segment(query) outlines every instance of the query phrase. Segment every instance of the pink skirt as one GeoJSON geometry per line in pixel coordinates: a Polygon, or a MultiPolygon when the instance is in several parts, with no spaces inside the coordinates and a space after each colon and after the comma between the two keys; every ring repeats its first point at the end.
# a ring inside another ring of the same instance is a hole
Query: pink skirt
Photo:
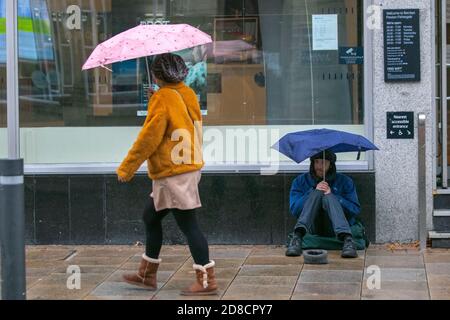
{"type": "Polygon", "coordinates": [[[160,211],[166,209],[171,209],[176,208],[182,210],[188,210],[198,208],[202,206],[201,204],[198,187],[201,177],[201,171],[198,170],[174,176],[158,179],[152,181],[153,191],[150,195],[153,198],[156,211],[160,211]]]}

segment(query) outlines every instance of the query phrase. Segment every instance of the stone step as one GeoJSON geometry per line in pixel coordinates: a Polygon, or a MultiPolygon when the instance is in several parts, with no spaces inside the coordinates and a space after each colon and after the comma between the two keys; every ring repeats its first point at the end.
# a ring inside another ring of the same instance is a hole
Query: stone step
{"type": "Polygon", "coordinates": [[[433,227],[434,231],[439,232],[444,232],[444,233],[450,230],[450,215],[447,215],[449,211],[443,210],[435,210],[433,213],[433,218],[432,216],[433,222],[433,227]]]}
{"type": "Polygon", "coordinates": [[[429,231],[429,238],[432,239],[450,239],[450,231],[446,232],[443,232],[429,231]]]}
{"type": "Polygon", "coordinates": [[[434,210],[433,211],[433,216],[436,217],[450,217],[450,210],[448,209],[436,209],[434,210]]]}
{"type": "MultiPolygon", "coordinates": [[[[449,194],[438,194],[434,195],[433,200],[433,207],[434,209],[449,210],[450,208],[450,193],[449,194]]],[[[450,189],[446,189],[449,193],[450,191],[450,189]]]]}
{"type": "Polygon", "coordinates": [[[444,232],[433,231],[429,231],[429,238],[431,239],[432,247],[433,248],[450,248],[450,231],[444,232]]]}

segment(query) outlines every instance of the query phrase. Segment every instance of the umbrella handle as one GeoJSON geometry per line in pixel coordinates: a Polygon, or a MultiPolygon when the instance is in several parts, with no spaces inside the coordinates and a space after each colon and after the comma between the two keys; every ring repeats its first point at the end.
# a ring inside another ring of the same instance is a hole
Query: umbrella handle
{"type": "Polygon", "coordinates": [[[148,57],[146,55],[145,59],[146,63],[146,67],[148,78],[148,82],[150,88],[152,83],[150,68],[149,67],[148,57]]]}
{"type": "Polygon", "coordinates": [[[113,70],[103,65],[101,65],[99,66],[111,72],[113,72],[113,70]]]}
{"type": "Polygon", "coordinates": [[[323,160],[322,164],[323,170],[323,182],[326,182],[326,178],[325,163],[325,151],[323,151],[323,160]]]}

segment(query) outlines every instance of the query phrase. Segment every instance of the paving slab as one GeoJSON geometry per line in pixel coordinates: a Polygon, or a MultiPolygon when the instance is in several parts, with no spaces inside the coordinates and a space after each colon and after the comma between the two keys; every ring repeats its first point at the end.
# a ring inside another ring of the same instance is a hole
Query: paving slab
{"type": "MultiPolygon", "coordinates": [[[[125,270],[118,270],[109,275],[109,277],[104,281],[111,282],[122,282],[122,276],[125,274],[129,273],[133,273],[133,271],[125,270]]],[[[163,283],[163,284],[169,280],[175,273],[174,271],[158,271],[157,275],[157,279],[158,283],[163,283]]]]}
{"type": "Polygon", "coordinates": [[[363,259],[344,259],[340,258],[342,259],[328,259],[328,263],[326,264],[321,265],[311,264],[304,264],[303,269],[304,270],[360,270],[364,269],[364,265],[365,263],[363,259]]]}
{"type": "Polygon", "coordinates": [[[119,266],[123,264],[128,261],[130,257],[128,256],[119,256],[109,257],[101,256],[103,257],[93,256],[74,256],[73,258],[65,261],[63,262],[67,265],[100,265],[119,266]]]}
{"type": "MultiPolygon", "coordinates": [[[[184,263],[166,263],[162,262],[159,267],[157,271],[175,271],[179,269],[183,264],[184,263]]],[[[121,265],[119,269],[124,270],[128,270],[135,271],[139,270],[140,262],[127,262],[122,265],[121,265]]]]}
{"type": "Polygon", "coordinates": [[[250,256],[245,260],[245,264],[248,265],[299,265],[303,264],[303,256],[299,257],[274,256],[250,256]]]}
{"type": "Polygon", "coordinates": [[[407,255],[401,256],[372,256],[368,255],[365,263],[366,267],[373,265],[377,266],[381,268],[424,268],[424,262],[422,256],[411,256],[407,255]]]}
{"type": "MultiPolygon", "coordinates": [[[[88,273],[91,274],[99,273],[104,274],[110,274],[117,270],[119,266],[101,265],[77,265],[77,266],[82,274],[88,273]]],[[[63,265],[55,268],[51,273],[55,273],[66,274],[69,268],[70,267],[74,265],[66,264],[68,265],[63,265]]]]}
{"type": "Polygon", "coordinates": [[[361,291],[361,283],[358,282],[354,283],[299,283],[296,287],[292,296],[292,300],[359,300],[361,291]]]}
{"type": "Polygon", "coordinates": [[[377,291],[366,292],[364,290],[360,300],[429,300],[429,295],[427,292],[421,291],[397,290],[381,290],[377,291]]]}
{"type": "Polygon", "coordinates": [[[210,259],[228,259],[226,258],[234,259],[238,258],[237,259],[241,258],[245,259],[252,251],[251,249],[245,248],[235,248],[237,249],[231,248],[215,248],[210,250],[209,255],[210,253],[210,259]]]}
{"type": "Polygon", "coordinates": [[[450,274],[450,263],[426,263],[425,267],[427,272],[427,274],[450,274]]]}
{"type": "Polygon", "coordinates": [[[339,250],[327,250],[327,253],[328,259],[334,259],[353,260],[364,260],[365,258],[365,252],[366,251],[362,250],[357,251],[358,255],[356,258],[352,258],[350,259],[341,257],[341,251],[339,250]]]}
{"type": "Polygon", "coordinates": [[[286,248],[285,246],[264,246],[262,247],[256,247],[251,251],[250,256],[285,256],[286,248]]]}
{"type": "Polygon", "coordinates": [[[433,289],[438,288],[450,288],[450,274],[437,274],[439,275],[433,274],[428,274],[428,284],[430,289],[433,288],[433,289]]]}
{"type": "Polygon", "coordinates": [[[28,250],[26,252],[26,261],[39,260],[47,260],[47,261],[51,260],[62,261],[71,254],[77,250],[65,250],[67,249],[59,250],[61,249],[55,250],[46,250],[42,249],[40,250],[36,250],[32,251],[28,250]]]}
{"type": "MultiPolygon", "coordinates": [[[[217,279],[233,279],[238,273],[240,269],[241,268],[215,268],[214,271],[215,271],[215,275],[217,279]]],[[[191,268],[183,268],[185,269],[181,269],[173,275],[174,280],[175,279],[194,279],[195,277],[195,271],[191,268]]]]}
{"type": "Polygon", "coordinates": [[[233,284],[237,285],[262,286],[281,286],[294,287],[298,278],[297,276],[238,276],[234,279],[233,284]]]}
{"type": "Polygon", "coordinates": [[[450,300],[450,288],[448,287],[444,288],[430,288],[430,295],[432,300],[450,300]]]}
{"type": "Polygon", "coordinates": [[[291,286],[269,286],[247,285],[239,285],[232,283],[226,292],[223,297],[224,300],[288,300],[292,297],[293,287],[291,286]]]}
{"type": "MultiPolygon", "coordinates": [[[[216,258],[218,259],[213,259],[215,263],[215,267],[218,268],[238,268],[244,264],[244,261],[246,264],[246,259],[244,258],[216,258]]],[[[192,258],[189,258],[183,265],[182,270],[188,269],[192,269],[193,267],[194,262],[192,258]]]]}
{"type": "MultiPolygon", "coordinates": [[[[190,257],[187,255],[160,255],[160,257],[159,257],[162,261],[162,263],[183,263],[190,257]]],[[[126,262],[129,262],[140,263],[142,259],[142,254],[140,254],[138,255],[133,256],[126,262]]]]}
{"type": "MultiPolygon", "coordinates": [[[[36,268],[26,267],[26,274],[27,276],[38,277],[42,277],[47,275],[51,273],[58,268],[52,268],[54,267],[49,268],[45,267],[46,268],[36,268]]],[[[66,268],[63,269],[66,270],[66,268]]]]}
{"type": "Polygon", "coordinates": [[[57,267],[60,266],[65,265],[65,261],[55,260],[26,260],[26,268],[31,268],[31,269],[35,268],[42,269],[48,269],[52,270],[57,267]]]}
{"type": "Polygon", "coordinates": [[[381,283],[381,289],[374,289],[370,290],[363,283],[362,294],[361,298],[365,300],[367,299],[386,300],[429,300],[429,293],[428,286],[426,281],[416,281],[418,282],[410,281],[386,281],[381,283]]]}
{"type": "MultiPolygon", "coordinates": [[[[414,268],[410,269],[396,268],[380,268],[381,282],[388,281],[427,281],[427,278],[426,274],[425,269],[414,268]]],[[[369,280],[367,279],[375,274],[373,273],[368,273],[366,268],[364,276],[364,281],[369,280]]]]}
{"type": "Polygon", "coordinates": [[[300,276],[299,281],[301,283],[334,283],[338,282],[354,283],[362,281],[363,273],[362,269],[358,271],[352,270],[303,270],[300,276]]]}
{"type": "Polygon", "coordinates": [[[373,248],[369,247],[366,251],[367,256],[406,256],[404,255],[413,256],[420,256],[421,254],[420,250],[414,249],[395,250],[391,250],[384,248],[373,248]]]}
{"type": "MultiPolygon", "coordinates": [[[[161,255],[181,255],[186,254],[190,255],[189,248],[188,246],[180,245],[173,245],[171,246],[163,245],[160,252],[161,255]]],[[[141,252],[144,252],[143,248],[142,250],[141,248],[141,252]]]]}
{"type": "MultiPolygon", "coordinates": [[[[176,290],[180,291],[185,289],[187,288],[194,283],[195,279],[195,278],[188,279],[186,278],[172,278],[163,286],[160,288],[158,294],[163,291],[172,290],[176,290]]],[[[232,282],[231,279],[220,279],[216,281],[219,289],[219,292],[224,292],[226,289],[230,284],[232,282]]]]}
{"type": "Polygon", "coordinates": [[[95,288],[91,293],[90,291],[90,296],[125,296],[142,297],[150,299],[155,293],[155,291],[151,291],[146,289],[135,286],[122,282],[105,282],[95,288]]]}
{"type": "Polygon", "coordinates": [[[147,297],[149,296],[92,296],[90,295],[86,297],[85,296],[84,300],[150,300],[154,297],[153,296],[147,297]]]}
{"type": "Polygon", "coordinates": [[[298,276],[302,269],[303,265],[298,264],[292,265],[246,265],[240,267],[239,276],[298,276]]]}
{"type": "Polygon", "coordinates": [[[425,263],[450,263],[450,254],[425,254],[424,257],[425,263]]]}
{"type": "MultiPolygon", "coordinates": [[[[57,286],[63,289],[67,289],[67,283],[72,274],[55,274],[53,273],[42,279],[39,283],[40,285],[51,286],[57,286]]],[[[81,274],[80,277],[80,282],[81,288],[85,287],[89,287],[95,286],[103,282],[108,276],[108,274],[81,274]]]]}
{"type": "Polygon", "coordinates": [[[186,296],[180,295],[180,291],[179,289],[175,289],[173,290],[166,290],[158,292],[159,293],[154,296],[153,296],[151,300],[201,300],[199,301],[206,300],[219,300],[222,298],[222,294],[215,295],[201,296],[186,296]]]}
{"type": "Polygon", "coordinates": [[[82,299],[90,293],[93,289],[93,287],[83,287],[79,290],[75,289],[74,290],[70,290],[65,287],[58,285],[47,285],[35,284],[31,289],[27,290],[27,299],[30,300],[78,300],[82,299]]]}

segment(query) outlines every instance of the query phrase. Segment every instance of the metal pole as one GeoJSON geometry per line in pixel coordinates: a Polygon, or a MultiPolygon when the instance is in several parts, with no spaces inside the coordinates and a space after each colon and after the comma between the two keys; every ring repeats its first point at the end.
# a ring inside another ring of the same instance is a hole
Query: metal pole
{"type": "Polygon", "coordinates": [[[6,24],[7,54],[7,121],[8,143],[8,159],[19,159],[19,143],[20,139],[19,124],[19,100],[18,77],[18,50],[17,5],[17,0],[8,0],[6,3],[6,24]]]}
{"type": "Polygon", "coordinates": [[[441,119],[442,141],[442,187],[447,189],[448,185],[448,162],[447,151],[448,147],[447,142],[447,138],[448,134],[447,129],[447,120],[448,116],[447,109],[447,29],[446,31],[447,23],[447,16],[446,12],[447,0],[441,0],[441,119]]]}
{"type": "Polygon", "coordinates": [[[0,243],[1,265],[1,298],[4,300],[26,300],[25,242],[24,236],[25,232],[24,184],[23,171],[23,159],[13,160],[0,160],[0,243]]]}
{"type": "Polygon", "coordinates": [[[426,248],[427,234],[426,218],[427,214],[426,209],[426,115],[421,112],[418,116],[418,207],[419,211],[418,222],[420,249],[423,250],[426,248]]]}
{"type": "Polygon", "coordinates": [[[25,227],[24,190],[23,177],[24,169],[23,160],[19,159],[20,155],[19,106],[18,65],[18,43],[17,0],[7,0],[6,5],[7,83],[7,121],[8,143],[8,160],[0,160],[0,269],[0,282],[1,298],[5,300],[24,300],[26,296],[25,251],[25,227]]]}

